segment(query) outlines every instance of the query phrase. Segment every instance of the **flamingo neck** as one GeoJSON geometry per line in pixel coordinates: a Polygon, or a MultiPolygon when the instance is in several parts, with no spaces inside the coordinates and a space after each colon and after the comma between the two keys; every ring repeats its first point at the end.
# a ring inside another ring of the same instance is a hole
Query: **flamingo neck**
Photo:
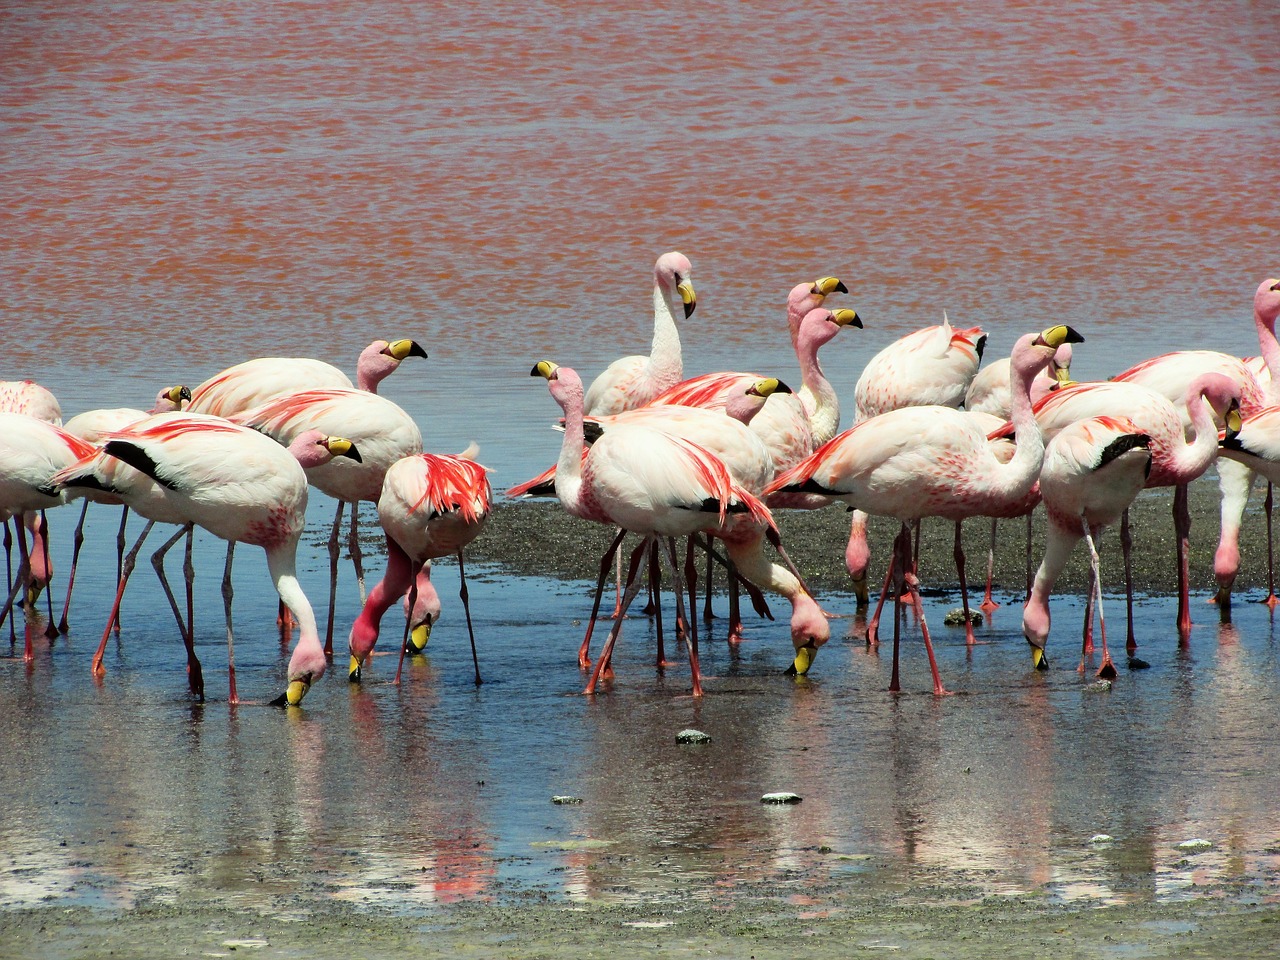
{"type": "Polygon", "coordinates": [[[1194,434],[1190,442],[1176,443],[1173,467],[1179,483],[1186,483],[1202,474],[1215,459],[1218,449],[1218,432],[1211,407],[1200,389],[1193,383],[1185,399],[1186,407],[1194,434]]]}
{"type": "Polygon", "coordinates": [[[371,590],[351,630],[349,643],[351,654],[362,661],[374,647],[379,636],[380,622],[387,609],[407,592],[411,579],[409,558],[394,540],[389,535],[386,539],[388,560],[384,576],[371,590]]]}
{"type": "Polygon", "coordinates": [[[1010,386],[1011,419],[1015,429],[1015,451],[1013,457],[1000,468],[1002,478],[1013,496],[1020,490],[1024,495],[1036,481],[1043,463],[1045,448],[1043,433],[1034,415],[1032,402],[1030,397],[1032,382],[1038,370],[1028,368],[1023,364],[1012,363],[1011,367],[1010,386]]]}
{"type": "Polygon", "coordinates": [[[826,300],[823,294],[813,292],[810,285],[801,285],[803,289],[803,294],[793,290],[793,295],[788,299],[787,310],[788,325],[793,349],[798,350],[802,319],[812,310],[821,307],[826,300]]]}
{"type": "Polygon", "coordinates": [[[319,637],[316,619],[311,605],[301,587],[296,575],[296,557],[297,537],[293,537],[282,546],[267,550],[268,569],[281,599],[293,614],[298,624],[299,632],[298,640],[290,660],[288,672],[290,681],[308,675],[314,680],[324,673],[327,663],[319,637]]]}
{"type": "Polygon", "coordinates": [[[796,353],[801,372],[802,384],[798,397],[810,423],[816,445],[834,437],[839,427],[840,413],[838,395],[826,377],[818,359],[818,350],[831,337],[816,337],[802,330],[796,344],[796,353]]]}
{"type": "Polygon", "coordinates": [[[1276,316],[1264,317],[1255,304],[1254,313],[1254,320],[1259,340],[1260,352],[1270,375],[1270,382],[1266,387],[1266,401],[1268,405],[1280,404],[1280,345],[1275,332],[1276,316]]]}
{"type": "Polygon", "coordinates": [[[562,399],[561,405],[564,415],[564,435],[555,473],[555,489],[558,498],[569,512],[578,513],[581,508],[582,474],[582,460],[585,447],[583,401],[582,393],[578,392],[562,399]]]}
{"type": "Polygon", "coordinates": [[[682,355],[678,329],[673,311],[674,303],[679,302],[674,292],[669,294],[660,282],[655,282],[653,290],[654,316],[654,329],[649,362],[649,376],[662,385],[654,392],[660,392],[680,381],[682,374],[682,355]]]}
{"type": "Polygon", "coordinates": [[[726,415],[748,425],[767,402],[767,398],[745,394],[731,396],[726,402],[724,410],[726,415]]]}

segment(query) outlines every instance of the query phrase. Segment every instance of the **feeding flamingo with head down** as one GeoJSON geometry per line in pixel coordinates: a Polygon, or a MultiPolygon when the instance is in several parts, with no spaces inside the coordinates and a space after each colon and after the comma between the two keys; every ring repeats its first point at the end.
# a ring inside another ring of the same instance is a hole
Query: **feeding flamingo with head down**
{"type": "Polygon", "coordinates": [[[1144,487],[1152,465],[1149,437],[1127,418],[1102,416],[1077,421],[1064,427],[1048,442],[1038,484],[1048,520],[1045,552],[1023,611],[1023,633],[1032,648],[1033,664],[1038,669],[1048,669],[1044,650],[1051,627],[1049,600],[1054,584],[1081,537],[1087,540],[1091,566],[1089,616],[1095,603],[1099,614],[1102,654],[1098,676],[1108,679],[1116,676],[1107,645],[1097,544],[1105,527],[1115,524],[1144,487]]]}
{"type": "Polygon", "coordinates": [[[297,706],[327,666],[313,611],[296,577],[296,549],[305,521],[308,485],[304,468],[315,468],[337,457],[358,459],[359,453],[350,441],[311,430],[300,432],[286,448],[250,429],[221,420],[178,416],[107,440],[102,451],[126,463],[158,483],[162,495],[176,512],[227,542],[227,555],[222,586],[228,643],[230,703],[238,702],[234,663],[232,564],[236,542],[263,546],[276,591],[299,623],[299,637],[289,661],[287,690],[272,704],[297,706]]]}
{"type": "MultiPolygon", "coordinates": [[[[1003,460],[997,455],[981,427],[962,411],[939,405],[905,407],[862,420],[773,481],[767,491],[805,493],[845,502],[868,512],[897,518],[901,523],[889,574],[899,587],[899,598],[908,592],[924,637],[936,695],[945,693],[937,668],[920,597],[909,524],[929,515],[957,521],[1007,508],[1010,503],[1021,503],[1032,493],[1043,457],[1043,438],[1032,414],[1029,393],[1032,377],[1046,365],[1063,342],[1080,342],[1083,338],[1071,328],[1060,325],[1020,338],[1013,351],[1013,412],[1017,445],[1012,457],[1003,460]]],[[[898,630],[900,618],[895,616],[894,662],[889,690],[898,691],[898,630]]]]}
{"type": "MultiPolygon", "coordinates": [[[[407,593],[408,616],[400,653],[402,662],[407,648],[422,649],[410,636],[423,563],[454,554],[459,560],[460,594],[471,642],[476,686],[481,684],[470,612],[462,550],[479,535],[491,510],[491,492],[486,469],[470,455],[446,456],[425,453],[401,459],[387,471],[377,510],[387,538],[388,562],[384,577],[371,591],[351,630],[349,676],[353,682],[361,680],[361,672],[378,638],[380,621],[387,608],[407,593]]],[[[397,666],[396,683],[401,676],[397,666]]]]}

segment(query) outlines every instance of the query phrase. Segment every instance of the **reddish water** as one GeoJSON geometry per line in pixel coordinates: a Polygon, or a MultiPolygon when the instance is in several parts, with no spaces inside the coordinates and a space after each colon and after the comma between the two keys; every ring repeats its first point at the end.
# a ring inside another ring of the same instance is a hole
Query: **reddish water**
{"type": "Polygon", "coordinates": [[[649,342],[649,270],[658,252],[677,247],[692,257],[701,301],[684,334],[689,372],[752,364],[794,374],[779,326],[783,295],[796,281],[831,272],[847,280],[867,330],[829,349],[828,368],[844,393],[874,349],[942,315],[991,328],[993,356],[1048,317],[1069,319],[1091,338],[1076,371],[1098,377],[1163,349],[1207,342],[1255,353],[1248,302],[1259,279],[1277,273],[1271,198],[1280,167],[1273,113],[1280,96],[1276,19],[1266,4],[1178,3],[1151,10],[1114,4],[900,3],[812,6],[782,15],[735,3],[625,3],[608,12],[577,4],[332,3],[0,3],[0,246],[5,288],[0,311],[10,343],[3,375],[49,381],[71,413],[92,405],[147,402],[164,382],[194,382],[251,354],[320,354],[347,368],[373,336],[419,336],[433,355],[417,376],[389,388],[446,448],[474,435],[495,465],[524,464],[503,430],[449,422],[472,403],[487,415],[516,402],[520,427],[542,422],[555,408],[523,375],[543,355],[591,372],[649,342]]]}
{"type": "MultiPolygon", "coordinates": [[[[1249,303],[1259,279],[1280,273],[1275,236],[1280,29],[1269,3],[806,3],[786,15],[743,3],[500,4],[393,2],[0,2],[0,314],[5,344],[0,378],[36,377],[58,392],[68,415],[92,406],[146,405],[161,385],[199,380],[252,354],[321,355],[347,369],[372,337],[416,336],[431,352],[383,387],[422,423],[429,448],[449,451],[477,438],[500,486],[547,466],[559,441],[545,426],[556,409],[528,367],[545,356],[592,373],[649,343],[651,263],[672,247],[693,258],[700,308],[683,327],[689,373],[732,366],[794,375],[781,322],[784,293],[799,280],[839,274],[867,325],[826,349],[827,369],[848,404],[861,364],[886,342],[942,316],[990,328],[996,357],[1023,331],[1061,318],[1087,335],[1073,372],[1098,378],[1162,350],[1203,344],[1256,353],[1249,303]]],[[[95,616],[28,670],[7,665],[3,756],[12,768],[0,903],[165,897],[207,888],[292,909],[300,875],[311,895],[429,903],[532,879],[567,897],[672,891],[710,877],[698,895],[790,869],[869,871],[894,882],[917,866],[987,871],[987,890],[1048,887],[1065,900],[1175,897],[1202,878],[1275,884],[1275,640],[1262,608],[1246,607],[1242,641],[1204,638],[1194,670],[1150,621],[1158,666],[1094,700],[1069,669],[1009,690],[1009,663],[1026,653],[1010,615],[972,661],[952,642],[943,671],[973,697],[887,699],[883,662],[833,642],[808,686],[778,685],[786,638],[770,635],[739,662],[710,652],[703,667],[720,676],[702,707],[653,682],[639,638],[629,646],[631,683],[600,705],[578,699],[570,600],[535,581],[472,588],[491,681],[472,697],[455,606],[440,633],[447,648],[401,692],[327,676],[283,733],[278,712],[188,706],[163,605],[141,590],[102,689],[86,676],[95,616]],[[720,746],[703,754],[672,753],[673,731],[694,722],[712,730],[720,746]],[[760,808],[760,792],[794,787],[808,796],[802,808],[760,808]],[[1214,852],[1190,862],[1173,844],[1201,833],[1215,840],[1214,852]],[[583,807],[550,807],[556,792],[584,795],[583,807]],[[605,855],[573,846],[585,838],[617,844],[605,855]],[[718,802],[679,791],[720,783],[718,802]],[[1116,845],[1087,846],[1104,829],[1116,845]]],[[[248,573],[236,601],[254,622],[238,649],[247,688],[273,692],[282,669],[265,581],[248,573]]],[[[206,673],[214,690],[220,646],[216,573],[204,573],[206,673]]],[[[109,543],[101,538],[96,572],[84,574],[85,611],[109,593],[109,543]]],[[[303,562],[309,589],[322,596],[319,553],[303,562]]]]}

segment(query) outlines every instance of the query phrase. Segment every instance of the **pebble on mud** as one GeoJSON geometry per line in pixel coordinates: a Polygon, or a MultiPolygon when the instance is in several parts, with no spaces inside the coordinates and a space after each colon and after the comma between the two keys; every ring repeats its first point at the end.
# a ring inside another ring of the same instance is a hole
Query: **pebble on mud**
{"type": "Polygon", "coordinates": [[[584,803],[583,798],[565,795],[556,795],[551,798],[552,804],[565,805],[575,805],[584,803]]]}
{"type": "MultiPolygon", "coordinates": [[[[963,608],[955,608],[948,612],[943,619],[944,625],[949,626],[963,626],[965,622],[965,613],[963,608]]],[[[983,618],[981,612],[971,608],[969,612],[969,620],[972,625],[979,626],[983,624],[983,618]]]]}
{"type": "Polygon", "coordinates": [[[787,792],[774,792],[764,794],[761,798],[761,802],[767,804],[796,804],[801,802],[802,798],[798,794],[787,792]]]}
{"type": "Polygon", "coordinates": [[[1092,835],[1088,842],[1091,844],[1105,844],[1113,842],[1114,838],[1110,835],[1103,833],[1092,835]]]}
{"type": "Polygon", "coordinates": [[[1194,838],[1182,842],[1176,845],[1177,850],[1190,853],[1201,852],[1211,849],[1214,845],[1211,841],[1201,838],[1194,838]]]}
{"type": "Polygon", "coordinates": [[[687,728],[676,734],[676,741],[679,743],[685,743],[702,744],[711,742],[711,736],[701,731],[691,728],[687,728]]]}

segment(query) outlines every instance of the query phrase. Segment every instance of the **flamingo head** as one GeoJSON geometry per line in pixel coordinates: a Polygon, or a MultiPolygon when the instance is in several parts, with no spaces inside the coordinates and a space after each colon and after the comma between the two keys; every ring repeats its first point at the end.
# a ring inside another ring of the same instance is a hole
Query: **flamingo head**
{"type": "Polygon", "coordinates": [[[691,277],[692,266],[688,258],[676,250],[661,255],[655,263],[654,271],[655,281],[663,290],[669,298],[674,295],[678,295],[682,301],[684,317],[688,318],[696,309],[696,296],[691,277]]]}
{"type": "Polygon", "coordinates": [[[815,600],[807,592],[800,590],[793,599],[793,610],[790,624],[795,657],[786,674],[794,676],[802,676],[807,673],[816,657],[818,649],[829,640],[830,630],[827,618],[815,600]]]}
{"type": "Polygon", "coordinates": [[[1280,312],[1280,279],[1270,278],[1260,284],[1255,294],[1254,303],[1255,314],[1259,320],[1273,329],[1280,312]]]}
{"type": "Polygon", "coordinates": [[[831,340],[845,327],[863,328],[863,322],[855,310],[845,308],[832,311],[821,307],[809,311],[802,319],[797,334],[797,343],[815,351],[820,347],[831,340]]]}
{"type": "Polygon", "coordinates": [[[1211,407],[1216,421],[1224,425],[1227,435],[1235,435],[1241,428],[1240,403],[1241,393],[1239,384],[1221,373],[1203,373],[1189,384],[1185,400],[1189,410],[1202,397],[1211,407]]]}
{"type": "Polygon", "coordinates": [[[361,352],[357,362],[357,377],[360,389],[374,391],[379,383],[398,368],[401,362],[408,357],[428,358],[428,353],[413,339],[400,339],[395,341],[375,340],[361,352]]]}
{"type": "Polygon", "coordinates": [[[583,385],[579,376],[572,368],[563,367],[551,361],[545,360],[535,364],[531,371],[530,376],[541,376],[547,380],[551,395],[565,412],[576,405],[580,407],[584,401],[583,385]]]}
{"type": "Polygon", "coordinates": [[[1041,333],[1024,335],[1017,341],[1011,354],[1011,378],[1021,378],[1029,384],[1032,378],[1054,361],[1057,351],[1065,345],[1084,341],[1084,337],[1068,325],[1058,324],[1045,329],[1041,333]]]}
{"type": "Polygon", "coordinates": [[[803,282],[793,287],[787,296],[787,315],[793,346],[799,331],[802,319],[811,311],[822,306],[826,297],[835,292],[848,293],[848,289],[838,277],[826,276],[812,282],[803,282]]]}
{"type": "Polygon", "coordinates": [[[792,394],[791,388],[778,378],[763,378],[749,385],[742,394],[730,397],[726,403],[724,411],[726,415],[745,424],[749,423],[763,407],[769,397],[775,394],[792,394]]]}
{"type": "Polygon", "coordinates": [[[327,668],[327,661],[322,648],[318,642],[311,644],[299,643],[291,657],[288,669],[288,683],[285,693],[271,703],[277,706],[299,706],[314,682],[318,681],[327,668]]]}
{"type": "Polygon", "coordinates": [[[152,414],[176,411],[181,410],[183,402],[188,402],[193,398],[190,389],[183,384],[161,389],[157,395],[154,406],[148,413],[152,414]]]}
{"type": "Polygon", "coordinates": [[[289,446],[290,451],[305,469],[322,465],[337,457],[344,457],[352,459],[358,463],[363,462],[359,451],[351,441],[344,438],[325,435],[321,430],[306,430],[297,436],[289,446]]]}

